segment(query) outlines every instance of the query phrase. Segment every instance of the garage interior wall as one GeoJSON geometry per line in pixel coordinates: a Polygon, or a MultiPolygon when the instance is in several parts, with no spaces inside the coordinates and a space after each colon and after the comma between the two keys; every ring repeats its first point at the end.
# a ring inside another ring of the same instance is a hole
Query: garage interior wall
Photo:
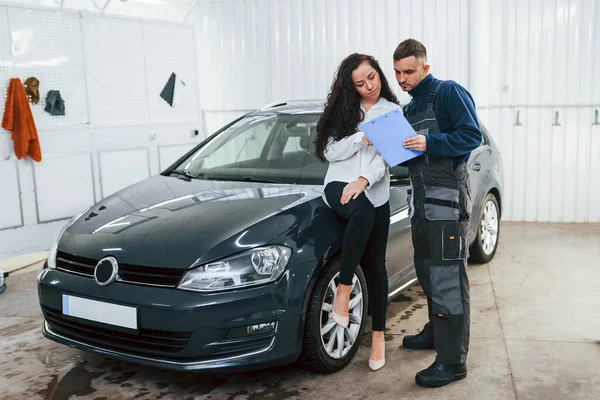
{"type": "Polygon", "coordinates": [[[40,104],[32,106],[44,157],[42,164],[15,158],[9,133],[0,129],[0,257],[47,248],[66,219],[129,184],[155,174],[204,137],[239,115],[274,101],[292,98],[325,99],[337,64],[352,51],[375,55],[403,105],[410,98],[399,90],[394,78],[391,56],[398,42],[412,36],[427,45],[432,73],[438,78],[455,80],[472,91],[480,116],[502,150],[505,172],[504,221],[600,222],[600,188],[596,184],[600,179],[600,76],[593,73],[600,53],[600,6],[593,0],[377,0],[131,0],[127,2],[104,0],[0,0],[0,93],[4,93],[9,77],[39,77],[42,96],[40,104]],[[178,107],[169,107],[158,95],[172,71],[185,82],[178,107]],[[51,117],[42,110],[45,91],[61,87],[68,114],[64,117],[51,117]],[[201,130],[198,138],[191,135],[193,129],[201,130]]]}
{"type": "MultiPolygon", "coordinates": [[[[31,105],[43,155],[42,162],[38,163],[27,158],[17,161],[9,131],[0,130],[0,258],[49,248],[61,227],[72,217],[108,195],[159,172],[203,138],[197,78],[194,28],[182,23],[183,17],[161,20],[148,19],[154,16],[147,7],[141,17],[127,14],[132,9],[121,2],[114,2],[114,7],[103,13],[90,1],[83,2],[86,7],[67,1],[59,8],[59,2],[0,2],[0,93],[5,94],[9,78],[18,77],[23,82],[32,75],[40,80],[40,102],[31,105]],[[44,111],[46,92],[58,89],[65,101],[66,116],[52,116],[44,111]],[[174,99],[172,107],[159,96],[172,73],[176,74],[174,99]],[[199,136],[192,136],[193,130],[200,130],[199,136]]],[[[4,112],[5,96],[1,96],[0,113],[4,112]]]]}
{"type": "Polygon", "coordinates": [[[392,67],[392,53],[399,42],[411,36],[427,46],[431,71],[437,78],[455,80],[469,89],[474,97],[480,117],[501,149],[505,171],[505,190],[503,200],[503,221],[600,222],[600,85],[600,74],[594,73],[600,65],[600,4],[595,0],[381,0],[369,2],[357,0],[229,0],[198,2],[195,12],[200,74],[200,92],[210,94],[203,97],[207,127],[213,131],[234,117],[273,101],[291,98],[325,98],[336,68],[344,57],[353,52],[369,53],[377,58],[402,105],[410,100],[396,85],[392,67]]]}

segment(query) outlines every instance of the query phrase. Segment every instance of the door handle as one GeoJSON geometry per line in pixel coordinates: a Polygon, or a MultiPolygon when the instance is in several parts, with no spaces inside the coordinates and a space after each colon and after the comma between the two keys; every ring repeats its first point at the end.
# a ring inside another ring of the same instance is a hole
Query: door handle
{"type": "Polygon", "coordinates": [[[477,162],[473,164],[472,169],[476,171],[480,171],[481,169],[481,164],[477,162]]]}

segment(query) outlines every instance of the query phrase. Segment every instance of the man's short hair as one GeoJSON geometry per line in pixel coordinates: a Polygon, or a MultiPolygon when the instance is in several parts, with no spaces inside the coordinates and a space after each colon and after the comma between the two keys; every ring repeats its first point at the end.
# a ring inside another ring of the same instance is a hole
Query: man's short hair
{"type": "Polygon", "coordinates": [[[426,49],[424,45],[418,41],[414,39],[407,39],[400,43],[397,47],[393,55],[394,62],[414,55],[415,58],[422,58],[425,62],[427,59],[427,53],[426,49]]]}

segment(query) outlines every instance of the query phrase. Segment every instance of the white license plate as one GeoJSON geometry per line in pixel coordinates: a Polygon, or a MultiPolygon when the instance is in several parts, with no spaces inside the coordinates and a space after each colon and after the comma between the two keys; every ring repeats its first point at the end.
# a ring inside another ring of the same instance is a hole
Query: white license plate
{"type": "Polygon", "coordinates": [[[62,294],[62,311],[64,315],[80,318],[88,320],[117,326],[132,329],[137,329],[137,308],[87,299],[65,294],[62,294]]]}

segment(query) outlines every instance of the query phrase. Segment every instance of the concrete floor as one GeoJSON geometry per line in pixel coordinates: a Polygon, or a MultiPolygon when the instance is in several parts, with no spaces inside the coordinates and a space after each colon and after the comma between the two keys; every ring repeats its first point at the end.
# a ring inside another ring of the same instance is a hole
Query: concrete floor
{"type": "MultiPolygon", "coordinates": [[[[371,372],[367,365],[369,349],[363,345],[353,361],[345,370],[330,376],[311,374],[295,366],[240,374],[203,374],[166,371],[113,360],[85,353],[44,339],[40,334],[41,315],[37,301],[35,279],[37,266],[26,268],[9,277],[7,291],[0,296],[0,399],[204,399],[383,399],[600,399],[600,263],[600,225],[502,223],[500,248],[491,264],[470,266],[472,321],[471,347],[468,362],[469,378],[438,389],[423,389],[414,384],[414,374],[434,360],[434,351],[408,351],[400,347],[404,334],[417,332],[426,321],[426,306],[416,285],[390,304],[388,316],[387,365],[379,372],[371,372]]],[[[369,344],[371,338],[366,336],[364,344],[369,344]]]]}

